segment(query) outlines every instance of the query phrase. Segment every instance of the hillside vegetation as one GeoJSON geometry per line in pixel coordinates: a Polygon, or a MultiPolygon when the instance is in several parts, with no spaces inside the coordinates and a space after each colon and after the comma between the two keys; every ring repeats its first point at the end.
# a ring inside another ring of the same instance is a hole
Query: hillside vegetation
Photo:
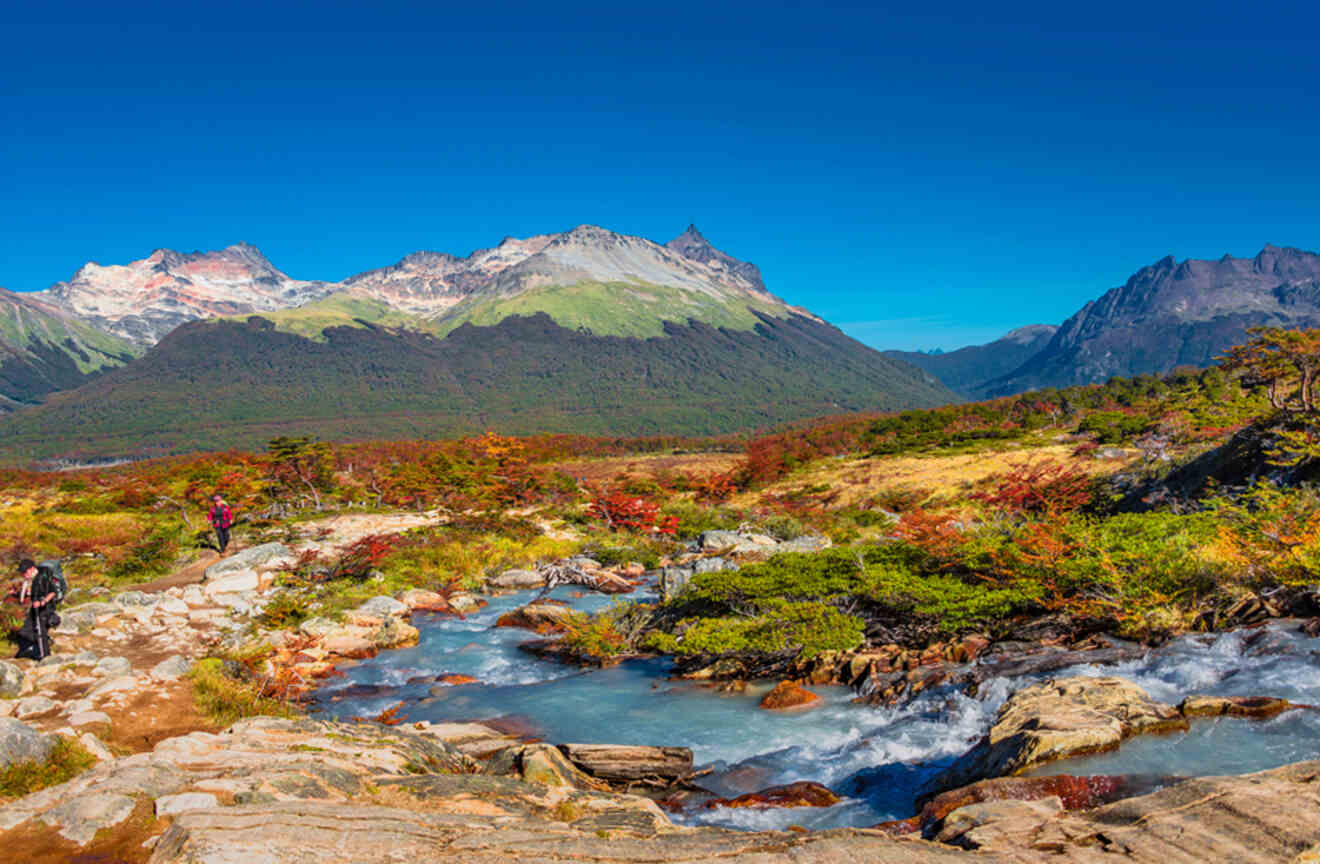
{"type": "Polygon", "coordinates": [[[195,323],[179,328],[135,363],[0,422],[0,458],[12,462],[50,456],[87,457],[166,454],[238,446],[252,448],[279,434],[313,434],[326,439],[433,438],[475,434],[492,427],[506,433],[564,432],[603,435],[704,435],[755,429],[838,410],[889,410],[951,401],[953,394],[924,373],[862,346],[834,328],[806,317],[762,318],[753,330],[718,329],[702,324],[666,324],[663,338],[637,339],[597,335],[560,326],[544,314],[509,318],[492,327],[463,326],[444,337],[372,324],[327,328],[318,341],[285,331],[318,319],[311,312],[302,318],[284,315],[280,326],[257,316],[242,322],[195,323]]]}

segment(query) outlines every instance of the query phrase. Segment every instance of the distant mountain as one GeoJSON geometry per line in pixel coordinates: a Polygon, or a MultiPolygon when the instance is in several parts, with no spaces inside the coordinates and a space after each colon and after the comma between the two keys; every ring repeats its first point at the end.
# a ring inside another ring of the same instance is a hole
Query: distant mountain
{"type": "Polygon", "coordinates": [[[225,315],[269,311],[298,306],[332,292],[337,287],[323,282],[296,281],[274,267],[257,248],[242,242],[218,251],[182,253],[160,248],[144,259],[124,265],[103,266],[90,261],[70,279],[31,296],[104,331],[143,347],[151,345],[183,322],[225,315]]]}
{"type": "Polygon", "coordinates": [[[1244,340],[1248,326],[1320,327],[1320,255],[1302,250],[1267,245],[1253,258],[1223,257],[1217,260],[1176,260],[1170,256],[1138,271],[1122,286],[1109,291],[1064,322],[1044,348],[1018,368],[978,388],[987,396],[1010,394],[1046,386],[1064,386],[1102,381],[1111,377],[1164,372],[1180,365],[1209,366],[1225,349],[1244,340]]]}
{"type": "Polygon", "coordinates": [[[987,344],[967,347],[953,351],[933,353],[901,351],[886,351],[886,355],[900,359],[925,370],[963,397],[973,400],[987,398],[984,389],[987,383],[1015,371],[1046,347],[1058,328],[1051,325],[1030,325],[1013,330],[998,340],[987,344]]]}
{"type": "MultiPolygon", "coordinates": [[[[827,413],[937,405],[958,398],[931,375],[864,346],[832,326],[766,292],[756,269],[713,248],[693,228],[680,237],[682,250],[589,225],[565,233],[505,242],[463,258],[428,251],[335,284],[298,282],[273,269],[251,246],[189,256],[193,286],[203,258],[224,271],[246,308],[261,303],[278,306],[270,311],[227,307],[223,290],[193,291],[179,315],[219,320],[193,320],[173,330],[140,359],[0,421],[0,450],[9,460],[21,456],[115,456],[258,444],[276,434],[309,432],[332,438],[467,434],[493,428],[508,432],[562,431],[604,434],[715,433],[765,426],[827,413]]],[[[125,297],[147,297],[138,266],[120,274],[110,301],[95,305],[92,278],[80,280],[80,301],[119,327],[162,322],[160,316],[130,318],[125,297]]],[[[182,268],[163,257],[171,291],[179,292],[182,268]]]]}
{"type": "Polygon", "coordinates": [[[78,386],[102,370],[127,363],[138,352],[133,345],[83,322],[29,294],[20,294],[0,289],[0,413],[39,401],[49,393],[78,386]]]}

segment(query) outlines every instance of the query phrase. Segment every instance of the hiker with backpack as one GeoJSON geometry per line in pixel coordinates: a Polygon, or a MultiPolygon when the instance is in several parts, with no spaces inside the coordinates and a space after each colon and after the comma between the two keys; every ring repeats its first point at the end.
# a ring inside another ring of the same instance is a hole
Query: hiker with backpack
{"type": "Polygon", "coordinates": [[[44,561],[39,564],[29,559],[22,559],[18,569],[23,581],[19,591],[19,602],[27,609],[24,623],[19,632],[19,651],[17,656],[42,660],[51,653],[50,630],[61,622],[55,610],[67,592],[67,584],[63,576],[61,563],[57,560],[44,561]]]}
{"type": "Polygon", "coordinates": [[[213,503],[208,515],[208,520],[216,532],[218,552],[223,555],[229,542],[229,533],[234,521],[232,511],[220,493],[215,493],[213,497],[213,503]]]}

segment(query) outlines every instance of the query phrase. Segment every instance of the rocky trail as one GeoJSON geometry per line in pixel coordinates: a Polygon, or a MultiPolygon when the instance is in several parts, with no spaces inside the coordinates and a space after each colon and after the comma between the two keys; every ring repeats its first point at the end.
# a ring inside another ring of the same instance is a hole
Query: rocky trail
{"type": "MultiPolygon", "coordinates": [[[[269,674],[288,671],[312,687],[342,664],[418,641],[413,611],[476,611],[487,599],[458,592],[446,596],[415,590],[368,600],[336,621],[312,617],[295,631],[261,630],[253,618],[275,594],[275,575],[310,544],[341,546],[375,533],[424,524],[429,515],[343,516],[313,525],[304,544],[264,544],[199,562],[163,580],[68,607],[56,636],[58,653],[44,661],[0,662],[0,765],[45,758],[58,734],[75,738],[99,761],[67,782],[0,804],[0,836],[10,860],[223,864],[255,862],[557,861],[640,862],[843,862],[1232,861],[1257,862],[1320,860],[1320,762],[1307,761],[1242,776],[1146,779],[1121,777],[1027,776],[1042,765],[1125,747],[1129,739],[1186,730],[1192,717],[1273,717],[1315,710],[1283,699],[1195,695],[1170,704],[1121,677],[1062,677],[1019,686],[1003,702],[984,737],[949,765],[915,817],[865,828],[744,830],[692,825],[666,812],[673,790],[702,779],[683,740],[612,746],[510,734],[502,724],[255,717],[217,731],[198,711],[187,674],[195,659],[257,635],[274,648],[269,674]]],[[[639,575],[575,559],[533,571],[512,571],[493,578],[489,591],[535,591],[555,577],[603,593],[633,590],[639,575]]],[[[738,554],[764,552],[774,540],[712,535],[700,555],[656,574],[660,592],[677,591],[700,567],[732,567],[738,554]]],[[[834,658],[828,665],[884,678],[891,669],[967,668],[985,646],[952,646],[937,658],[834,658]]],[[[780,805],[813,809],[839,799],[820,783],[798,783],[715,803],[725,807],[780,805]]],[[[555,629],[554,603],[522,608],[512,626],[555,629]]]]}

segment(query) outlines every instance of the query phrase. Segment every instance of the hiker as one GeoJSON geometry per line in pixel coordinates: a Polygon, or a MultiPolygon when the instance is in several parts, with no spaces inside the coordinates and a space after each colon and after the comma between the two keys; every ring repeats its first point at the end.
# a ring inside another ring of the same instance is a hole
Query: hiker
{"type": "Polygon", "coordinates": [[[213,504],[208,514],[209,521],[216,533],[219,553],[223,556],[229,542],[230,529],[234,521],[233,515],[231,510],[220,493],[215,493],[213,497],[213,504]]]}
{"type": "Polygon", "coordinates": [[[18,569],[23,581],[19,591],[19,601],[27,610],[25,620],[19,632],[19,650],[17,656],[42,660],[51,653],[49,630],[59,624],[56,608],[62,596],[57,575],[48,563],[38,564],[30,559],[22,559],[18,569]]]}

